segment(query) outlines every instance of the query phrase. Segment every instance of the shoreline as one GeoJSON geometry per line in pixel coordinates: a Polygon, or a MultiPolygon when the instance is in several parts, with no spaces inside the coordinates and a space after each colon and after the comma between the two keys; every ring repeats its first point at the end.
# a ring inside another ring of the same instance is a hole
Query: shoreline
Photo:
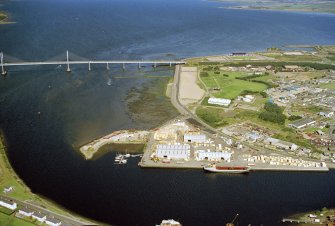
{"type": "Polygon", "coordinates": [[[9,21],[10,17],[7,13],[3,12],[0,11],[0,16],[4,17],[4,18],[0,20],[0,25],[13,24],[17,22],[13,22],[9,21]]]}
{"type": "Polygon", "coordinates": [[[255,11],[263,11],[278,12],[297,13],[302,13],[315,14],[330,15],[334,15],[335,13],[335,12],[321,11],[316,11],[305,9],[281,9],[269,7],[262,7],[244,6],[229,6],[225,7],[218,7],[222,9],[236,10],[255,11]]]}
{"type": "Polygon", "coordinates": [[[16,173],[12,167],[7,156],[7,149],[6,142],[3,131],[0,130],[0,187],[1,191],[7,188],[12,187],[12,192],[5,193],[6,197],[12,198],[17,200],[25,205],[33,206],[39,210],[50,213],[55,216],[62,219],[66,219],[73,222],[77,222],[77,225],[99,225],[91,220],[85,218],[76,214],[53,202],[53,201],[33,193],[30,189],[16,173]]]}

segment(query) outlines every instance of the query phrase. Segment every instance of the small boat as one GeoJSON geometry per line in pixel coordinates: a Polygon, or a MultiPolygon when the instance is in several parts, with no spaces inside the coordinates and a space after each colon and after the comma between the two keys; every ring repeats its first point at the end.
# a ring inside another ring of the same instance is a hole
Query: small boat
{"type": "Polygon", "coordinates": [[[214,164],[212,165],[204,166],[204,168],[203,169],[208,172],[221,173],[247,173],[249,172],[251,168],[248,166],[217,166],[214,164]]]}
{"type": "Polygon", "coordinates": [[[124,155],[124,157],[128,158],[132,155],[129,154],[125,154],[127,155],[124,155]]]}

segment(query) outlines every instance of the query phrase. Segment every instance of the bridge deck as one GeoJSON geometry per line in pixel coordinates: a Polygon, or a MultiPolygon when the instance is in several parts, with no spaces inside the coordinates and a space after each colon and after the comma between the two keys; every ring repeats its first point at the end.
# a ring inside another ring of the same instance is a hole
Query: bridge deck
{"type": "Polygon", "coordinates": [[[3,66],[27,66],[32,65],[30,66],[37,65],[58,65],[71,64],[69,65],[76,64],[184,64],[187,62],[183,61],[158,61],[160,60],[154,61],[130,61],[132,60],[126,61],[121,61],[103,60],[89,60],[85,61],[53,61],[47,62],[49,61],[39,62],[23,62],[7,63],[3,63],[3,66]]]}

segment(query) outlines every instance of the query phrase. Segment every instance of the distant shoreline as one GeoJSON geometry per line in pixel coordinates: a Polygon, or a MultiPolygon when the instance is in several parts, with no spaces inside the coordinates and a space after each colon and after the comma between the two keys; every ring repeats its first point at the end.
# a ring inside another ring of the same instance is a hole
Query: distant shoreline
{"type": "Polygon", "coordinates": [[[320,2],[311,0],[307,2],[299,1],[295,3],[287,2],[278,2],[270,0],[260,0],[256,2],[249,0],[240,0],[236,1],[228,0],[213,0],[211,1],[226,3],[233,3],[238,5],[219,7],[227,9],[246,10],[251,10],[274,11],[298,12],[320,13],[324,13],[333,14],[335,13],[335,6],[334,2],[325,0],[327,1],[320,2]]]}

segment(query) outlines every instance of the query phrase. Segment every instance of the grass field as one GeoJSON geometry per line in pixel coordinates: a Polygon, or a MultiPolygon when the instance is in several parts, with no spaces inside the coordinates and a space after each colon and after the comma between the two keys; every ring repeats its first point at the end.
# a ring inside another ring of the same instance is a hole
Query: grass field
{"type": "Polygon", "coordinates": [[[36,225],[36,224],[28,222],[18,218],[16,218],[14,214],[10,215],[7,215],[1,212],[0,213],[0,225],[3,226],[31,226],[36,225]]]}
{"type": "Polygon", "coordinates": [[[266,89],[268,87],[264,84],[255,82],[246,81],[237,79],[235,78],[238,77],[248,76],[248,73],[234,72],[222,72],[219,74],[215,74],[214,72],[210,71],[207,76],[201,76],[201,79],[208,89],[219,88],[222,90],[213,93],[214,96],[220,98],[234,99],[239,96],[242,91],[246,90],[260,92],[266,89]]]}
{"type": "Polygon", "coordinates": [[[331,83],[324,83],[319,85],[321,89],[322,88],[325,88],[335,90],[335,83],[333,82],[331,83]]]}

